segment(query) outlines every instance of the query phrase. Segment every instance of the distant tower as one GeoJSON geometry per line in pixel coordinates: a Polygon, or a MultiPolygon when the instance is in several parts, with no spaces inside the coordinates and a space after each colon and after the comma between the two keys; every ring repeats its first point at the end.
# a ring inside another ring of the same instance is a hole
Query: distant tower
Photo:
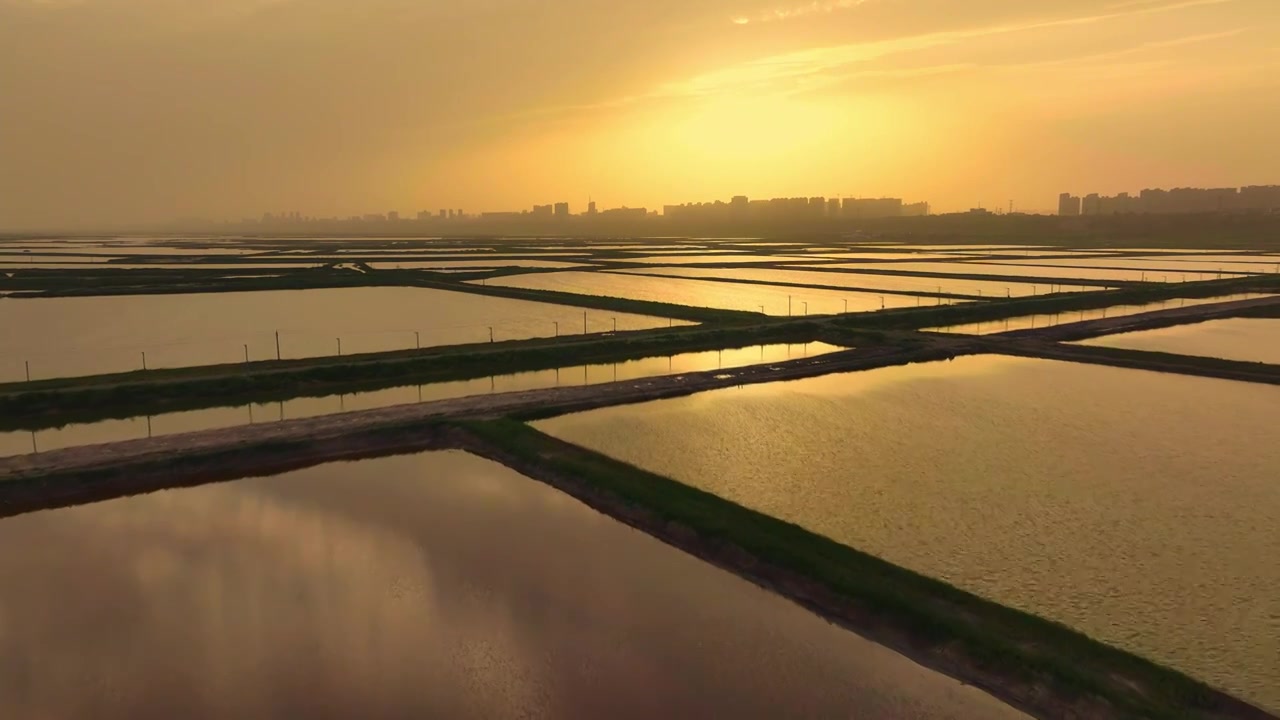
{"type": "Polygon", "coordinates": [[[592,216],[597,215],[597,208],[596,204],[593,200],[589,198],[589,202],[587,208],[587,215],[592,216]]]}

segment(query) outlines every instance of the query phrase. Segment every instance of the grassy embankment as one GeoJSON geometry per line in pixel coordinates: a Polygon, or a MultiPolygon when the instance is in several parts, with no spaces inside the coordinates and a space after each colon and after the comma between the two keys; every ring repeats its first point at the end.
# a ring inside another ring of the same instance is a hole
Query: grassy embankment
{"type": "Polygon", "coordinates": [[[17,273],[14,278],[0,278],[0,290],[22,293],[7,300],[14,301],[45,297],[88,297],[114,295],[159,295],[364,287],[412,287],[450,291],[616,312],[620,312],[696,322],[737,323],[758,321],[762,316],[755,312],[689,306],[662,302],[541,290],[533,290],[471,284],[464,281],[485,276],[489,273],[460,273],[450,274],[396,270],[360,272],[330,268],[316,268],[255,277],[224,277],[229,271],[183,270],[118,270],[100,275],[69,271],[33,271],[31,278],[17,273]]]}
{"type": "Polygon", "coordinates": [[[152,370],[0,385],[0,430],[30,430],[107,419],[347,393],[603,363],[618,362],[690,352],[738,348],[770,343],[847,342],[858,335],[829,328],[820,323],[799,321],[722,326],[692,326],[632,332],[462,345],[361,355],[152,370]]]}
{"type": "Polygon", "coordinates": [[[679,546],[770,585],[825,614],[945,672],[979,685],[1041,717],[1260,718],[1269,716],[1177,672],[1096,641],[1059,624],[993,603],[782,521],[699,490],[552,438],[514,420],[467,423],[464,428],[481,440],[479,451],[537,478],[557,484],[597,508],[631,522],[679,546]],[[796,579],[813,587],[797,587],[796,579]]]}
{"type": "MultiPolygon", "coordinates": [[[[807,342],[817,340],[860,346],[905,340],[886,330],[941,326],[1039,313],[1064,312],[1123,304],[1138,304],[1176,297],[1207,297],[1256,290],[1280,291],[1280,278],[1266,277],[1142,287],[1077,295],[1046,296],[954,306],[910,308],[846,316],[767,320],[756,314],[728,312],[729,324],[624,333],[432,348],[425,350],[150,371],[0,385],[0,429],[37,429],[70,423],[327,395],[653,357],[703,350],[729,349],[776,342],[807,342]],[[735,324],[746,318],[754,319],[754,324],[735,324]]],[[[470,286],[469,291],[546,297],[541,292],[470,286]]]]}
{"type": "Polygon", "coordinates": [[[1029,346],[1016,343],[992,346],[992,351],[1005,354],[1151,371],[1269,384],[1280,384],[1280,365],[1257,362],[1230,360],[1212,357],[1183,355],[1161,352],[1094,346],[1084,346],[1047,342],[1029,346]]]}
{"type": "Polygon", "coordinates": [[[1197,282],[1141,285],[1117,290],[1035,296],[978,303],[892,310],[835,318],[834,323],[849,327],[885,329],[917,329],[952,326],[1041,314],[1051,314],[1127,305],[1139,305],[1180,298],[1207,298],[1248,293],[1280,293],[1280,275],[1264,275],[1197,282]]]}

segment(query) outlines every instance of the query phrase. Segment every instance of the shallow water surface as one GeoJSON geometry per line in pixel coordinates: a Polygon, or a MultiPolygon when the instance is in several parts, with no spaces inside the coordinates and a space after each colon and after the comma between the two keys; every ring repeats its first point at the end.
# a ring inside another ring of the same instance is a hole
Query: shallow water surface
{"type": "Polygon", "coordinates": [[[980,692],[915,665],[900,655],[833,626],[793,604],[584,507],[571,498],[488,461],[451,451],[320,466],[285,475],[172,491],[0,520],[0,637],[0,715],[15,720],[42,718],[477,718],[836,717],[975,720],[1025,717],[980,692]]]}
{"type": "Polygon", "coordinates": [[[612,363],[570,367],[319,397],[302,397],[279,402],[204,409],[77,424],[34,431],[0,432],[0,457],[220,428],[264,423],[476,395],[631,380],[646,377],[723,369],[810,357],[845,349],[820,342],[801,344],[779,344],[715,351],[691,352],[612,363]]]}
{"type": "Polygon", "coordinates": [[[1019,330],[1042,328],[1068,323],[1127,316],[1148,312],[1266,297],[1266,294],[1239,294],[1230,296],[1211,298],[1178,298],[1138,305],[1125,305],[1049,314],[1040,314],[925,329],[925,331],[982,335],[1019,330]]]}
{"type": "Polygon", "coordinates": [[[1275,412],[1280,406],[1280,387],[1021,358],[965,357],[954,360],[725,390],[556,418],[536,424],[550,433],[733,500],[986,597],[1072,626],[1092,636],[1169,665],[1280,711],[1280,535],[1280,443],[1275,442],[1275,412]]]}
{"type": "MultiPolygon", "coordinates": [[[[852,270],[867,269],[887,269],[927,273],[986,275],[1013,277],[1053,279],[1069,285],[1072,279],[1127,282],[1155,281],[1160,279],[1136,269],[1089,268],[1002,264],[995,262],[956,261],[945,263],[907,263],[881,268],[864,264],[844,264],[829,266],[852,270]]],[[[1176,282],[1215,279],[1218,273],[1184,272],[1169,279],[1176,282]]]]}
{"type": "MultiPolygon", "coordinates": [[[[877,274],[843,270],[828,272],[805,269],[800,270],[749,268],[696,268],[676,267],[633,270],[627,272],[713,279],[733,279],[764,283],[780,283],[857,288],[874,291],[879,290],[903,293],[941,293],[979,297],[1024,297],[1051,292],[1050,285],[1015,281],[996,281],[956,278],[877,274]]],[[[945,272],[964,274],[967,263],[950,263],[920,263],[866,264],[851,266],[863,270],[887,270],[909,272],[918,264],[946,268],[945,272]]],[[[1071,286],[1066,291],[1089,291],[1103,289],[1095,286],[1086,287],[1071,286]]]]}
{"type": "Polygon", "coordinates": [[[30,361],[32,379],[140,370],[144,351],[149,368],[244,362],[246,351],[252,361],[276,358],[275,332],[280,332],[280,356],[286,359],[337,355],[340,337],[343,354],[410,349],[420,342],[422,347],[489,341],[491,326],[496,341],[553,336],[558,330],[565,334],[610,332],[616,317],[618,331],[686,324],[648,316],[591,310],[585,311],[565,306],[422,288],[365,287],[355,288],[71,298],[41,298],[0,301],[0,381],[24,380],[24,361],[30,361]]]}
{"type": "Polygon", "coordinates": [[[494,285],[673,303],[690,306],[761,312],[772,316],[805,315],[806,302],[808,314],[837,314],[845,311],[862,312],[890,308],[953,304],[954,300],[927,298],[889,294],[882,296],[871,293],[739,283],[727,283],[711,280],[657,277],[636,272],[591,272],[567,271],[503,277],[488,281],[494,285]]]}
{"type": "Polygon", "coordinates": [[[1047,266],[1058,267],[1087,268],[1135,269],[1145,272],[1146,282],[1179,282],[1184,274],[1191,280],[1194,273],[1202,273],[1199,279],[1208,279],[1207,275],[1226,277],[1273,272],[1266,264],[1202,262],[1187,260],[1169,260],[1163,257],[1138,258],[1091,257],[1085,258],[1018,260],[992,260],[994,264],[1039,268],[1047,266]]]}
{"type": "Polygon", "coordinates": [[[1084,341],[1079,344],[1138,350],[1153,351],[1252,362],[1280,364],[1280,319],[1262,318],[1229,318],[1193,324],[1099,337],[1084,341]]]}

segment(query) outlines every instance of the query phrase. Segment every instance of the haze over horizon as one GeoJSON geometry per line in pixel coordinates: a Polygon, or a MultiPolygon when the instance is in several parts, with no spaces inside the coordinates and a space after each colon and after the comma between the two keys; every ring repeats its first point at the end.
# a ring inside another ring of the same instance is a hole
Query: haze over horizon
{"type": "Polygon", "coordinates": [[[883,195],[930,201],[940,212],[994,204],[1048,211],[1060,191],[1113,193],[1150,187],[1263,185],[1279,181],[1280,144],[1268,141],[1280,124],[1280,17],[1275,0],[971,0],[466,0],[0,0],[0,228],[82,228],[193,217],[231,219],[284,209],[320,216],[427,209],[506,210],[560,200],[651,206],[732,196],[883,195]]]}

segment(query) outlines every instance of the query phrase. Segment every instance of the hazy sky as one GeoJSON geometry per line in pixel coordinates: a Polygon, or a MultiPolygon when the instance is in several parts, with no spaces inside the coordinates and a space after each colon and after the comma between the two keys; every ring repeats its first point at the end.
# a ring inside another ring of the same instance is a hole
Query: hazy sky
{"type": "Polygon", "coordinates": [[[602,206],[647,205],[745,195],[888,195],[930,200],[941,210],[1014,202],[1023,209],[1052,209],[1058,192],[1113,192],[1150,186],[1280,184],[1280,0],[0,0],[0,227],[86,225],[190,217],[233,218],[289,209],[318,216],[448,207],[477,211],[568,199],[578,212],[591,194],[602,206]]]}

